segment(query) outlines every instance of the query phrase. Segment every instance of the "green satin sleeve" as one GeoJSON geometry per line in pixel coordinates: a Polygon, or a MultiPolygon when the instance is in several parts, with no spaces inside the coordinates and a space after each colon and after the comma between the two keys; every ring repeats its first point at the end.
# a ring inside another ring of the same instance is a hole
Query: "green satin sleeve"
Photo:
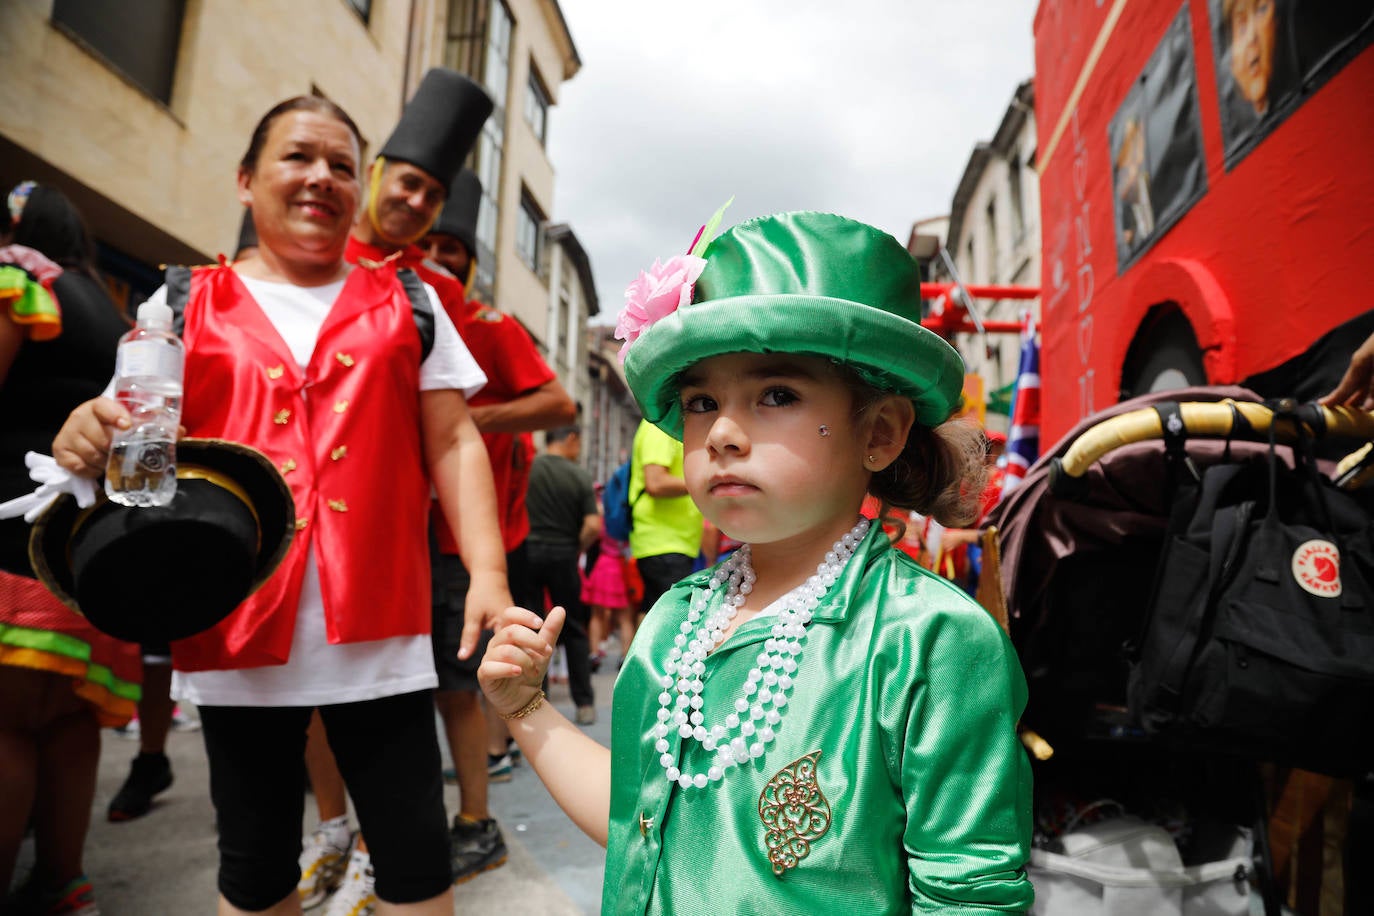
{"type": "MultiPolygon", "coordinates": [[[[1032,827],[1031,771],[1028,758],[1014,735],[1018,718],[1026,703],[1026,684],[1014,651],[1000,628],[986,612],[959,593],[949,600],[924,595],[924,603],[948,605],[938,612],[923,615],[924,624],[909,643],[898,642],[893,667],[921,673],[901,694],[907,708],[900,778],[907,816],[903,839],[914,913],[1022,912],[1030,907],[1034,894],[1024,870],[1032,827]]],[[[922,578],[922,591],[954,590],[945,580],[922,578]]]]}

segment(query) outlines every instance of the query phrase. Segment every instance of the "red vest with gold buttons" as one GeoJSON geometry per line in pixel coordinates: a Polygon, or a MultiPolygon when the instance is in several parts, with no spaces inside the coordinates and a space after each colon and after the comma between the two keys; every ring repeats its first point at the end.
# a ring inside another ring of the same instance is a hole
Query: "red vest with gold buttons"
{"type": "Polygon", "coordinates": [[[295,499],[296,536],[283,563],[263,587],[212,630],[173,644],[174,665],[182,671],[245,668],[285,663],[289,656],[308,553],[313,547],[318,567],[329,643],[349,643],[430,632],[430,579],[426,530],[430,491],[422,452],[419,399],[420,342],[409,301],[391,264],[354,268],[321,327],[308,368],[302,372],[270,320],[229,267],[196,268],[185,313],[186,358],[183,421],[189,436],[219,437],[251,445],[266,454],[282,471],[295,499]]]}

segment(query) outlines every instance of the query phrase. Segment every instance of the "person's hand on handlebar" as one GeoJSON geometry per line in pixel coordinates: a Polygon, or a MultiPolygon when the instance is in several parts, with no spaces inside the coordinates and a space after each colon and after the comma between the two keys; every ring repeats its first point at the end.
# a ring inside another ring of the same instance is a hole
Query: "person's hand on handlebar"
{"type": "Polygon", "coordinates": [[[1336,388],[1321,399],[1320,403],[1324,406],[1332,407],[1344,405],[1366,410],[1374,409],[1374,333],[1354,353],[1347,371],[1336,388]]]}

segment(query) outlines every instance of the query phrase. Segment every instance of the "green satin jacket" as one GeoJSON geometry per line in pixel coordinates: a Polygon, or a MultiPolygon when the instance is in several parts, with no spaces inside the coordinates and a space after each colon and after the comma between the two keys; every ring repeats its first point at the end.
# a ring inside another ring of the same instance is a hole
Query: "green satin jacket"
{"type": "MultiPolygon", "coordinates": [[[[815,613],[777,737],[762,757],[728,770],[721,782],[685,790],[668,781],[648,731],[656,721],[663,663],[685,616],[692,591],[710,575],[706,571],[683,580],[656,604],[639,631],[614,688],[611,809],[602,914],[790,914],[1002,913],[1028,910],[1034,893],[1025,873],[1032,823],[1030,765],[1014,731],[1026,700],[1026,685],[1015,652],[994,620],[960,590],[896,551],[876,524],[815,613]]],[[[724,721],[770,631],[773,617],[749,620],[706,659],[704,699],[707,725],[724,721]]],[[[684,772],[705,772],[709,755],[692,741],[684,753],[675,730],[668,738],[684,772]]]]}

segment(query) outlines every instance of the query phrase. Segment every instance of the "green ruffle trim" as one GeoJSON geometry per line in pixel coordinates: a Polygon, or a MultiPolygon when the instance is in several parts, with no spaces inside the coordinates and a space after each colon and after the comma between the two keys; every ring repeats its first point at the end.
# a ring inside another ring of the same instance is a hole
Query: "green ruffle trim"
{"type": "Polygon", "coordinates": [[[109,667],[91,662],[89,644],[75,637],[56,632],[28,628],[0,623],[0,645],[47,653],[77,660],[86,664],[85,680],[103,687],[115,696],[134,701],[139,700],[141,693],[141,684],[119,679],[109,667]]]}
{"type": "Polygon", "coordinates": [[[59,306],[47,289],[33,279],[21,268],[5,265],[0,267],[0,301],[8,302],[10,316],[17,324],[29,326],[35,339],[43,340],[55,337],[61,332],[61,312],[59,306]]]}

